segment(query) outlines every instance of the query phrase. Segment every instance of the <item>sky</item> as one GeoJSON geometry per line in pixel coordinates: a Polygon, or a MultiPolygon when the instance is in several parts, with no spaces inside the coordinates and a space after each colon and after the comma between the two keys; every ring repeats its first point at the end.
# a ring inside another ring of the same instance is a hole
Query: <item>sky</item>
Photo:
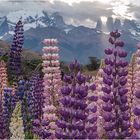
{"type": "Polygon", "coordinates": [[[102,21],[106,22],[106,18],[111,16],[115,18],[125,19],[126,18],[131,20],[134,19],[140,22],[140,0],[0,0],[0,16],[14,16],[15,12],[19,11],[18,17],[21,13],[22,15],[22,11],[26,11],[25,13],[30,15],[38,13],[38,14],[43,10],[47,11],[48,13],[59,12],[64,18],[65,22],[69,24],[80,25],[84,25],[90,27],[94,26],[94,25],[99,18],[100,16],[102,20],[102,21]]]}

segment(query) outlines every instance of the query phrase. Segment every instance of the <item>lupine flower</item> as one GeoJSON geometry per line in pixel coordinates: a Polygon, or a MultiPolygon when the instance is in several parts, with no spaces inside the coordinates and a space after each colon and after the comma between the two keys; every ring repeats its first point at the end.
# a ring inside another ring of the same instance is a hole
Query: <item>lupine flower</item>
{"type": "MultiPolygon", "coordinates": [[[[63,79],[65,84],[64,85],[61,89],[62,98],[60,99],[61,105],[61,107],[59,112],[60,116],[60,118],[57,122],[58,129],[56,129],[56,137],[59,139],[83,139],[87,138],[86,127],[86,122],[87,118],[86,109],[87,107],[86,100],[88,93],[88,86],[85,85],[86,79],[86,77],[81,74],[80,69],[80,65],[76,60],[72,62],[69,67],[70,71],[70,75],[65,75],[63,79]]],[[[92,132],[92,127],[91,130],[92,132]]]]}
{"type": "Polygon", "coordinates": [[[24,39],[23,31],[23,27],[22,22],[23,21],[19,20],[16,25],[15,30],[15,32],[12,44],[10,50],[10,57],[9,62],[10,72],[15,76],[19,76],[17,75],[21,74],[21,55],[23,43],[23,37],[24,39]]]}
{"type": "Polygon", "coordinates": [[[45,39],[44,38],[43,43],[45,46],[43,49],[43,53],[44,53],[42,57],[43,59],[43,64],[44,80],[44,94],[43,92],[44,97],[43,120],[43,121],[47,121],[49,122],[49,126],[46,122],[47,126],[42,126],[47,133],[48,128],[49,129],[52,135],[51,134],[51,138],[55,138],[55,130],[57,127],[55,123],[57,119],[56,113],[58,105],[58,101],[60,94],[60,89],[59,91],[61,84],[61,73],[60,69],[59,56],[58,51],[59,53],[59,49],[57,46],[57,40],[55,39],[45,39]]]}
{"type": "Polygon", "coordinates": [[[21,115],[21,104],[19,101],[16,105],[16,106],[13,112],[11,117],[10,128],[11,135],[10,139],[24,139],[25,136],[24,133],[23,121],[21,115]]]}
{"type": "Polygon", "coordinates": [[[33,138],[33,135],[31,134],[32,126],[31,120],[32,116],[31,117],[29,113],[32,112],[33,108],[32,110],[28,110],[28,106],[29,108],[28,103],[27,96],[25,95],[30,95],[30,93],[28,91],[28,81],[25,80],[21,78],[18,82],[17,86],[18,85],[16,92],[16,95],[18,99],[21,103],[21,114],[23,121],[23,126],[25,135],[25,139],[33,138]]]}
{"type": "Polygon", "coordinates": [[[34,123],[34,121],[37,122],[36,120],[39,119],[39,121],[41,121],[42,109],[42,103],[43,105],[42,96],[42,87],[41,82],[42,82],[38,74],[33,74],[33,75],[28,82],[28,80],[24,81],[25,80],[20,80],[19,85],[20,83],[20,90],[19,94],[22,93],[20,97],[20,98],[22,102],[22,113],[24,128],[24,132],[26,133],[25,138],[30,139],[28,138],[33,138],[33,133],[37,133],[36,129],[36,123],[34,123]]]}
{"type": "Polygon", "coordinates": [[[3,115],[5,123],[5,127],[6,131],[7,135],[6,133],[7,139],[10,138],[10,128],[9,130],[10,118],[11,118],[12,112],[14,108],[12,102],[12,88],[9,88],[5,87],[4,90],[3,105],[3,115]]]}
{"type": "Polygon", "coordinates": [[[87,138],[90,139],[94,139],[98,138],[98,128],[97,126],[99,113],[98,112],[99,107],[97,103],[98,99],[98,94],[95,94],[96,87],[94,83],[93,85],[93,82],[92,82],[88,84],[89,88],[88,93],[88,104],[87,108],[88,114],[86,127],[87,133],[87,138]]]}
{"type": "Polygon", "coordinates": [[[105,132],[103,128],[104,124],[103,117],[102,118],[103,114],[103,110],[102,108],[104,103],[103,98],[106,100],[106,99],[103,95],[102,87],[104,86],[103,77],[104,71],[103,73],[104,62],[102,59],[101,62],[100,67],[98,71],[94,82],[96,86],[95,94],[98,98],[98,100],[96,102],[97,108],[98,108],[96,113],[98,116],[97,122],[97,126],[98,130],[97,128],[98,136],[99,138],[103,138],[105,136],[105,132]]]}
{"type": "Polygon", "coordinates": [[[26,89],[25,80],[22,79],[18,81],[18,84],[17,95],[19,98],[19,100],[22,100],[24,96],[25,90],[26,89]]]}
{"type": "Polygon", "coordinates": [[[6,65],[4,61],[0,61],[0,98],[2,101],[3,95],[3,91],[4,87],[7,87],[7,72],[6,65]]]}
{"type": "Polygon", "coordinates": [[[29,91],[31,92],[27,95],[29,105],[28,103],[28,106],[30,114],[32,117],[32,126],[33,124],[32,128],[33,126],[32,130],[33,128],[32,132],[38,136],[40,136],[40,131],[42,131],[41,124],[42,121],[41,121],[43,113],[43,109],[42,111],[43,105],[43,81],[39,74],[35,73],[32,77],[30,81],[30,86],[31,86],[29,91]]]}
{"type": "Polygon", "coordinates": [[[130,64],[129,65],[128,70],[127,81],[128,81],[126,85],[126,86],[128,90],[128,95],[127,93],[128,100],[129,110],[130,116],[130,120],[129,120],[131,124],[131,128],[133,132],[134,128],[133,130],[134,115],[133,111],[134,107],[135,103],[134,105],[135,100],[134,102],[135,94],[135,86],[134,88],[135,84],[135,74],[136,60],[136,54],[138,53],[134,54],[133,53],[130,64]]]}
{"type": "Polygon", "coordinates": [[[107,138],[113,139],[116,138],[125,138],[130,137],[131,133],[130,128],[130,123],[129,118],[130,120],[130,115],[128,111],[129,107],[127,101],[127,94],[128,90],[125,86],[127,82],[127,78],[126,77],[128,73],[128,71],[126,67],[128,63],[123,59],[127,56],[127,52],[122,48],[124,45],[123,41],[119,40],[120,34],[118,31],[110,32],[110,36],[111,35],[109,40],[113,40],[109,43],[114,44],[114,48],[109,48],[105,49],[105,53],[107,56],[105,60],[105,67],[103,68],[104,74],[103,81],[105,86],[101,89],[103,90],[105,99],[103,99],[104,103],[103,107],[104,113],[103,117],[105,122],[104,129],[105,129],[107,138]]]}
{"type": "Polygon", "coordinates": [[[35,110],[33,111],[35,112],[34,116],[35,114],[34,118],[37,119],[41,119],[41,118],[43,114],[43,109],[42,111],[43,105],[43,101],[44,103],[43,98],[43,81],[42,76],[41,78],[39,74],[36,74],[36,78],[37,77],[35,82],[34,85],[35,83],[34,88],[35,86],[34,93],[34,106],[35,110]]]}
{"type": "Polygon", "coordinates": [[[137,51],[134,56],[134,60],[132,61],[134,61],[133,65],[134,65],[133,69],[133,73],[131,73],[131,77],[127,77],[129,78],[129,82],[131,85],[130,84],[131,88],[130,91],[131,99],[130,97],[131,101],[131,119],[132,117],[131,121],[133,125],[133,134],[131,138],[135,139],[139,139],[140,137],[140,112],[139,114],[140,110],[140,105],[139,101],[140,97],[140,92],[139,88],[140,84],[139,84],[140,68],[140,60],[139,62],[140,58],[139,60],[140,56],[140,44],[138,44],[138,48],[137,51]]]}
{"type": "Polygon", "coordinates": [[[20,80],[18,84],[19,84],[18,91],[18,97],[20,98],[22,106],[21,109],[22,113],[21,111],[22,115],[23,122],[25,137],[25,139],[32,139],[33,137],[32,132],[31,134],[32,130],[32,126],[33,112],[34,109],[31,102],[33,101],[32,97],[32,93],[30,89],[32,88],[32,85],[28,83],[30,82],[28,80],[24,81],[26,80],[20,80]],[[22,93],[21,95],[19,94],[22,93]]]}
{"type": "Polygon", "coordinates": [[[2,103],[0,100],[0,139],[8,139],[9,137],[9,135],[7,129],[7,123],[4,117],[3,110],[2,103]]]}

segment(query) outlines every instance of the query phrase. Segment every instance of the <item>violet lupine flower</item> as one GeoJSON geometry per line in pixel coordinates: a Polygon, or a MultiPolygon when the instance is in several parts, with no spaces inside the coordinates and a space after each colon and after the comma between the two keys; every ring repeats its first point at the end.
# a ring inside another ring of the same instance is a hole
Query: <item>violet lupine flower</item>
{"type": "Polygon", "coordinates": [[[105,129],[107,138],[112,139],[117,138],[121,138],[119,139],[130,137],[131,133],[130,128],[129,130],[130,125],[129,118],[130,120],[130,115],[128,111],[129,108],[126,95],[128,91],[128,90],[125,86],[127,82],[127,78],[126,77],[128,73],[127,68],[127,63],[124,58],[127,56],[127,52],[123,49],[124,43],[124,42],[119,39],[120,35],[119,31],[115,31],[110,33],[110,36],[109,41],[114,47],[105,49],[105,53],[107,56],[105,59],[105,68],[103,68],[104,74],[103,80],[104,84],[104,86],[102,89],[104,93],[103,97],[102,98],[104,102],[103,108],[104,112],[104,113],[103,117],[105,122],[104,129],[105,129]]]}
{"type": "Polygon", "coordinates": [[[0,61],[0,98],[2,101],[3,95],[3,91],[4,87],[7,87],[7,82],[8,84],[7,79],[7,72],[6,65],[4,61],[0,61]]]}
{"type": "Polygon", "coordinates": [[[3,106],[3,115],[5,123],[5,130],[7,138],[8,140],[10,137],[10,128],[9,130],[10,119],[12,114],[13,108],[14,110],[12,103],[12,88],[9,88],[5,87],[4,90],[4,94],[3,103],[4,101],[3,106]]]}
{"type": "Polygon", "coordinates": [[[28,105],[27,105],[28,103],[26,98],[26,94],[28,94],[27,91],[28,87],[27,89],[27,81],[23,79],[20,79],[18,82],[18,86],[17,88],[16,95],[19,101],[21,101],[21,114],[23,121],[24,131],[26,135],[25,134],[25,139],[33,138],[32,134],[31,133],[28,137],[28,133],[30,133],[32,128],[31,123],[29,123],[31,118],[30,117],[28,113],[29,113],[28,109],[28,105]]]}
{"type": "Polygon", "coordinates": [[[45,46],[43,49],[43,53],[44,53],[42,57],[43,59],[43,67],[44,79],[43,77],[44,83],[44,94],[43,92],[44,97],[44,101],[43,116],[43,121],[47,121],[49,122],[49,126],[48,123],[44,123],[44,125],[47,124],[47,126],[43,126],[44,130],[44,132],[46,131],[47,133],[48,129],[49,129],[52,135],[51,134],[51,138],[55,138],[55,130],[57,127],[55,123],[57,119],[56,112],[57,114],[56,110],[58,106],[58,102],[60,94],[60,90],[59,90],[61,86],[61,74],[60,67],[59,56],[58,51],[59,53],[59,49],[57,46],[57,40],[55,39],[45,39],[44,38],[43,43],[45,46]]]}
{"type": "Polygon", "coordinates": [[[5,118],[4,117],[2,103],[2,101],[0,101],[0,139],[8,139],[9,137],[9,136],[6,126],[7,128],[7,123],[5,118]]]}
{"type": "Polygon", "coordinates": [[[21,79],[18,81],[18,84],[17,95],[20,101],[21,100],[22,100],[24,96],[25,90],[26,89],[25,80],[21,79]]]}
{"type": "Polygon", "coordinates": [[[40,136],[40,131],[42,131],[41,125],[41,121],[43,112],[42,107],[43,109],[43,81],[39,74],[34,74],[31,79],[30,81],[30,85],[29,92],[27,95],[28,103],[28,107],[29,113],[31,117],[31,121],[33,126],[32,125],[32,129],[33,133],[37,135],[38,136],[40,136]]]}
{"type": "Polygon", "coordinates": [[[43,101],[44,103],[43,96],[43,81],[42,76],[41,78],[39,74],[36,75],[37,78],[34,84],[35,84],[34,87],[34,109],[35,107],[34,114],[34,118],[37,119],[41,119],[41,118],[43,114],[43,109],[42,111],[43,105],[43,101]]]}
{"type": "Polygon", "coordinates": [[[3,54],[3,53],[0,49],[0,58],[3,54]]]}
{"type": "MultiPolygon", "coordinates": [[[[32,105],[32,93],[30,89],[32,88],[32,85],[28,83],[30,82],[28,80],[26,81],[21,80],[20,85],[20,87],[23,87],[19,90],[21,91],[22,88],[22,96],[20,97],[22,102],[21,101],[22,107],[22,117],[23,121],[24,131],[26,135],[25,134],[25,139],[33,139],[33,136],[31,132],[32,132],[32,127],[33,111],[34,109],[32,105]]],[[[19,93],[20,95],[20,92],[19,93]]]]}
{"type": "Polygon", "coordinates": [[[23,25],[21,20],[19,20],[16,25],[15,30],[15,32],[12,44],[10,50],[10,55],[9,64],[10,70],[14,76],[18,76],[21,72],[21,55],[23,43],[23,37],[24,39],[23,31],[24,31],[23,29],[23,25]]]}
{"type": "Polygon", "coordinates": [[[57,122],[57,126],[59,127],[56,131],[56,138],[61,139],[85,139],[87,138],[86,127],[86,122],[87,118],[86,109],[87,107],[86,100],[88,93],[88,86],[85,85],[86,79],[86,77],[81,74],[80,69],[80,65],[76,60],[72,62],[69,67],[70,71],[70,73],[69,75],[65,75],[63,79],[64,81],[64,85],[61,89],[62,98],[60,99],[61,105],[61,107],[59,112],[60,114],[60,118],[57,122]]]}
{"type": "Polygon", "coordinates": [[[28,139],[32,139],[34,138],[33,133],[33,126],[34,128],[33,122],[36,118],[37,114],[36,116],[36,109],[39,107],[35,106],[35,96],[34,98],[35,92],[35,86],[38,86],[34,84],[40,79],[37,78],[38,76],[33,75],[29,81],[28,80],[24,81],[26,80],[20,80],[19,84],[20,84],[19,88],[20,90],[19,95],[21,94],[20,98],[22,102],[22,114],[24,129],[25,135],[26,133],[25,138],[28,139]]]}
{"type": "Polygon", "coordinates": [[[43,82],[42,78],[38,75],[37,74],[38,78],[35,84],[35,89],[34,100],[35,98],[34,103],[35,108],[34,113],[33,127],[33,131],[36,135],[37,133],[37,136],[42,137],[42,133],[39,133],[43,131],[42,126],[47,125],[48,125],[48,123],[47,121],[42,120],[43,113],[43,109],[42,111],[44,101],[43,98],[43,82]],[[45,124],[46,122],[47,124],[45,124]]]}
{"type": "Polygon", "coordinates": [[[129,82],[132,83],[133,83],[133,90],[130,91],[132,91],[131,95],[133,92],[133,104],[132,109],[133,107],[133,112],[134,118],[132,118],[133,122],[133,128],[134,128],[132,137],[130,138],[136,139],[140,139],[140,100],[139,102],[140,98],[140,87],[139,89],[140,85],[140,77],[139,79],[140,75],[140,44],[138,44],[138,48],[136,53],[135,54],[135,63],[133,77],[135,78],[131,81],[129,82]]]}

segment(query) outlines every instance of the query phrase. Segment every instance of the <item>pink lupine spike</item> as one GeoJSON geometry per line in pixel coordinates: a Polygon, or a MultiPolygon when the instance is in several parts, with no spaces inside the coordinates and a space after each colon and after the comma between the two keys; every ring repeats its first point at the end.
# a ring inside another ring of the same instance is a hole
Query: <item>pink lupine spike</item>
{"type": "Polygon", "coordinates": [[[5,62],[3,61],[4,60],[0,61],[0,99],[4,98],[3,97],[3,90],[6,86],[7,87],[8,82],[7,79],[7,70],[5,62]]]}
{"type": "Polygon", "coordinates": [[[57,127],[55,124],[57,117],[56,113],[58,106],[58,101],[60,97],[60,90],[59,90],[61,86],[62,82],[61,81],[61,74],[60,67],[59,56],[58,51],[59,53],[59,49],[57,46],[57,39],[45,39],[44,38],[43,43],[45,46],[42,51],[43,51],[43,57],[42,55],[43,60],[43,64],[44,81],[43,86],[44,84],[44,92],[43,94],[45,99],[44,100],[44,106],[43,111],[44,111],[43,115],[43,119],[47,121],[49,121],[49,125],[47,126],[50,130],[51,134],[52,134],[50,138],[55,138],[55,130],[57,127]],[[55,85],[59,85],[59,87],[57,86],[55,85]]]}
{"type": "Polygon", "coordinates": [[[140,136],[140,124],[139,126],[140,118],[140,112],[139,114],[140,108],[140,91],[139,89],[140,85],[139,81],[140,81],[139,77],[140,75],[140,42],[137,46],[138,48],[135,54],[133,55],[132,60],[130,64],[131,68],[129,71],[129,86],[128,84],[129,90],[129,103],[131,107],[131,111],[130,109],[131,115],[131,121],[133,133],[132,137],[133,139],[138,138],[139,140],[140,136]]]}
{"type": "Polygon", "coordinates": [[[99,139],[100,138],[102,138],[105,134],[105,132],[103,128],[104,124],[103,117],[102,119],[103,113],[102,107],[103,103],[102,99],[103,93],[102,88],[104,83],[103,82],[103,72],[104,62],[105,61],[101,60],[100,68],[99,69],[96,76],[95,82],[96,88],[95,93],[98,97],[97,105],[98,109],[97,113],[98,111],[98,116],[99,116],[97,124],[98,128],[99,139]]]}

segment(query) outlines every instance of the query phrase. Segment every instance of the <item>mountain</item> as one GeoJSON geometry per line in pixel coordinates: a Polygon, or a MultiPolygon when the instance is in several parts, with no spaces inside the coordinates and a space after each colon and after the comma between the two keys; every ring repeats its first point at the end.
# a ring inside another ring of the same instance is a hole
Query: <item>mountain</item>
{"type": "Polygon", "coordinates": [[[82,63],[87,63],[88,61],[88,57],[91,56],[95,56],[99,58],[103,58],[104,54],[104,50],[109,44],[108,42],[109,32],[115,29],[119,29],[122,33],[122,38],[125,42],[125,47],[127,51],[128,49],[128,61],[129,59],[132,54],[136,49],[136,45],[140,40],[140,24],[133,20],[124,19],[126,20],[122,21],[119,19],[113,19],[112,17],[108,17],[106,23],[103,23],[100,17],[95,28],[90,28],[82,26],[75,26],[66,24],[62,16],[57,12],[50,14],[49,14],[45,11],[36,14],[34,13],[29,13],[21,10],[13,13],[11,13],[6,17],[1,17],[0,20],[0,31],[1,39],[6,41],[9,43],[13,42],[12,41],[13,35],[14,26],[15,28],[16,21],[15,17],[21,17],[18,15],[21,15],[23,20],[25,33],[24,32],[25,39],[24,44],[24,48],[35,51],[36,52],[41,52],[42,46],[43,48],[41,41],[45,38],[57,38],[59,42],[61,60],[69,61],[75,58],[79,60],[82,63]]]}
{"type": "Polygon", "coordinates": [[[119,19],[115,19],[113,26],[113,29],[120,29],[121,27],[121,21],[119,19]]]}
{"type": "Polygon", "coordinates": [[[113,18],[112,17],[108,17],[107,19],[106,26],[109,31],[112,31],[114,29],[114,25],[113,18]]]}
{"type": "MultiPolygon", "coordinates": [[[[36,60],[41,59],[41,55],[40,54],[35,52],[31,50],[25,49],[23,49],[22,56],[23,59],[26,60],[36,60]]],[[[2,40],[0,40],[0,56],[1,56],[8,53],[10,48],[10,45],[4,41],[2,40]]]]}
{"type": "Polygon", "coordinates": [[[0,36],[1,36],[8,32],[9,30],[8,24],[7,17],[2,17],[4,18],[0,18],[0,28],[1,26],[0,31],[0,36]]]}

